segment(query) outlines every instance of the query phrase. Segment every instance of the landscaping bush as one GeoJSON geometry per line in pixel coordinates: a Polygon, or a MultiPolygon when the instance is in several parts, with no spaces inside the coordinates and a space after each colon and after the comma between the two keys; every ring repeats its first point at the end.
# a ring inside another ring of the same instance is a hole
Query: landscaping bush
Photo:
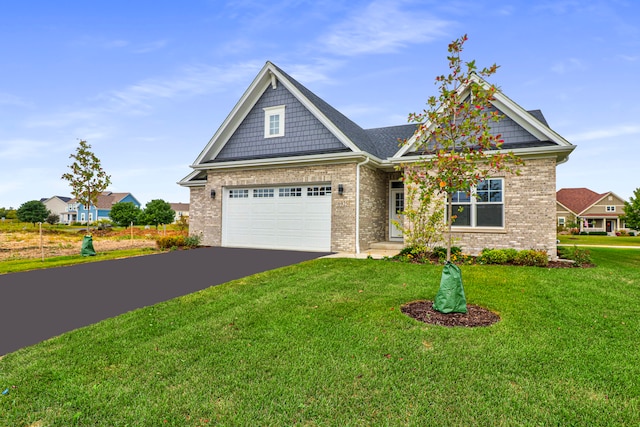
{"type": "MultiPolygon", "coordinates": [[[[438,258],[440,262],[446,261],[447,248],[443,247],[437,246],[432,249],[432,254],[438,258]]],[[[462,253],[462,248],[455,246],[451,246],[451,256],[452,262],[460,258],[462,253]]]]}
{"type": "Polygon", "coordinates": [[[187,237],[183,236],[166,236],[157,238],[156,241],[157,247],[162,250],[170,249],[185,248],[194,248],[200,245],[201,237],[196,235],[187,237]]]}
{"type": "Polygon", "coordinates": [[[583,231],[578,234],[582,235],[586,235],[601,236],[607,236],[608,234],[607,232],[601,231],[593,231],[589,232],[585,231],[583,231]]]}
{"type": "Polygon", "coordinates": [[[514,249],[483,249],[481,254],[477,257],[476,261],[481,264],[506,264],[513,263],[518,253],[518,251],[514,249]]]}
{"type": "Polygon", "coordinates": [[[185,247],[185,236],[163,236],[165,237],[160,237],[156,239],[156,243],[159,249],[164,250],[174,248],[185,247]]]}
{"type": "Polygon", "coordinates": [[[549,260],[546,251],[540,250],[532,250],[522,250],[518,252],[513,261],[516,265],[545,267],[549,265],[549,260]]]}
{"type": "Polygon", "coordinates": [[[193,236],[189,236],[184,239],[185,243],[185,246],[189,248],[194,248],[200,246],[201,240],[201,236],[199,235],[191,235],[193,236]]]}
{"type": "Polygon", "coordinates": [[[593,264],[590,254],[590,251],[586,249],[581,249],[575,245],[572,247],[559,247],[559,252],[561,257],[565,259],[573,260],[574,261],[573,265],[576,267],[581,267],[593,264]]]}

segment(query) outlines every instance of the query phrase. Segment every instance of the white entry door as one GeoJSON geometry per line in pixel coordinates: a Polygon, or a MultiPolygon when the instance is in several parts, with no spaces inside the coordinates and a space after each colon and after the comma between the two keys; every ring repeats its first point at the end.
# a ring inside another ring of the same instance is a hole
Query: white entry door
{"type": "Polygon", "coordinates": [[[402,182],[392,182],[390,190],[390,207],[389,222],[390,238],[395,239],[399,239],[403,237],[403,233],[394,223],[393,221],[402,222],[401,214],[404,210],[404,187],[402,182]]]}
{"type": "Polygon", "coordinates": [[[225,189],[223,193],[222,246],[314,251],[331,251],[331,185],[296,185],[286,186],[225,189]]]}

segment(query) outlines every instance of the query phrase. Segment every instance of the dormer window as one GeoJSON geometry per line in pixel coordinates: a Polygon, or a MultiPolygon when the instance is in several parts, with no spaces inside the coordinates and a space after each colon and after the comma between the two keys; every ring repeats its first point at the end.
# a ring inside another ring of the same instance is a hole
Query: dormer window
{"type": "Polygon", "coordinates": [[[279,106],[264,108],[265,116],[264,128],[265,132],[265,138],[279,137],[284,136],[285,114],[285,105],[279,106]]]}

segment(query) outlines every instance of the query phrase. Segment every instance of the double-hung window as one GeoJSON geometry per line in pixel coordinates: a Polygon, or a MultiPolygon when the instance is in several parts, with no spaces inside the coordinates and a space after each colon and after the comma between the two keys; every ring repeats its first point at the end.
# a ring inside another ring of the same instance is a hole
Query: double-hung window
{"type": "Polygon", "coordinates": [[[264,130],[265,138],[279,137],[284,136],[285,124],[285,105],[281,106],[269,107],[263,109],[265,113],[264,124],[264,130]]]}
{"type": "Polygon", "coordinates": [[[481,181],[472,191],[471,194],[461,191],[457,192],[452,195],[452,213],[455,217],[454,221],[452,225],[456,227],[504,227],[504,180],[501,178],[492,178],[481,181]]]}

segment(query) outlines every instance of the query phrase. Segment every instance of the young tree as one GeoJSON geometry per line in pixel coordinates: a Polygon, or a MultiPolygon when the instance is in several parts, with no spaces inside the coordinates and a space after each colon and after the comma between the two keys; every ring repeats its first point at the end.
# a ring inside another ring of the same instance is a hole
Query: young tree
{"type": "MultiPolygon", "coordinates": [[[[487,77],[495,73],[499,66],[495,65],[479,70],[474,61],[463,62],[460,56],[467,38],[466,34],[448,45],[449,74],[437,76],[435,82],[439,90],[439,95],[430,97],[427,102],[428,108],[421,113],[411,113],[408,121],[417,123],[415,138],[416,149],[424,154],[419,161],[405,167],[404,181],[416,185],[423,191],[441,195],[446,198],[447,254],[444,275],[450,272],[460,277],[460,290],[464,299],[459,269],[451,264],[452,226],[457,216],[453,211],[453,196],[465,195],[475,197],[474,190],[483,181],[501,171],[517,173],[517,166],[523,162],[512,153],[500,150],[503,143],[502,136],[491,132],[491,123],[499,121],[503,116],[490,104],[498,88],[479,77],[487,77]]],[[[459,311],[466,312],[466,304],[459,311]]]]}
{"type": "Polygon", "coordinates": [[[629,202],[625,201],[624,208],[625,215],[624,213],[623,219],[626,223],[626,227],[635,230],[640,230],[640,188],[637,188],[634,192],[634,196],[630,197],[629,202]]]}
{"type": "Polygon", "coordinates": [[[125,227],[129,226],[133,222],[135,225],[140,217],[141,209],[131,202],[120,202],[113,205],[109,214],[110,219],[117,225],[125,227]]]}
{"type": "Polygon", "coordinates": [[[45,220],[48,224],[53,225],[58,223],[60,219],[60,217],[59,215],[54,213],[50,213],[45,220]]]}
{"type": "Polygon", "coordinates": [[[170,204],[160,199],[156,199],[147,203],[144,210],[141,215],[144,223],[154,225],[158,230],[158,225],[163,224],[169,224],[173,222],[175,218],[175,211],[172,210],[170,204]]]}
{"type": "MultiPolygon", "coordinates": [[[[69,167],[72,171],[63,174],[61,178],[68,181],[72,189],[71,193],[77,199],[78,203],[84,205],[88,211],[92,205],[96,206],[98,197],[108,186],[111,183],[110,176],[102,169],[101,162],[95,154],[90,150],[91,146],[85,140],[81,140],[75,154],[71,154],[69,157],[75,160],[69,167]]],[[[87,234],[90,234],[89,222],[87,220],[87,234]]]]}
{"type": "Polygon", "coordinates": [[[17,210],[17,215],[18,219],[22,222],[29,222],[34,225],[39,222],[44,222],[50,213],[50,212],[43,203],[37,200],[34,200],[23,203],[17,210]]]}

